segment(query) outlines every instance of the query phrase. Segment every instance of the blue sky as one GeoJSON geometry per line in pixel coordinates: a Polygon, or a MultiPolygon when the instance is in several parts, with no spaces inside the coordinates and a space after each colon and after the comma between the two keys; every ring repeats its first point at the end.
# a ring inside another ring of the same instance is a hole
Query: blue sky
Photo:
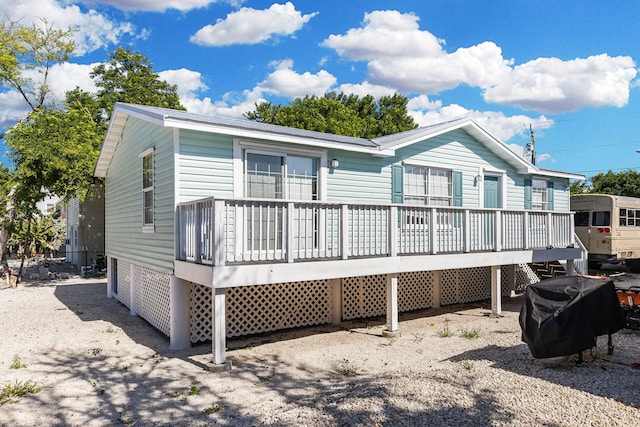
{"type": "MultiPolygon", "coordinates": [[[[118,46],[133,48],[148,57],[161,78],[178,85],[181,101],[190,112],[239,117],[262,100],[281,103],[309,94],[321,95],[330,90],[379,96],[398,92],[410,97],[409,109],[416,122],[423,126],[468,116],[520,153],[530,139],[529,126],[535,131],[537,163],[541,167],[591,175],[609,170],[619,171],[640,168],[640,94],[636,63],[640,57],[640,3],[625,0],[599,1],[440,0],[356,1],[332,0],[319,1],[185,0],[0,0],[2,16],[28,24],[44,18],[56,26],[76,28],[76,53],[68,63],[53,68],[49,82],[53,100],[64,98],[64,92],[77,86],[94,91],[88,72],[118,46]]],[[[6,129],[26,114],[25,104],[16,91],[0,87],[0,127],[6,129]]]]}

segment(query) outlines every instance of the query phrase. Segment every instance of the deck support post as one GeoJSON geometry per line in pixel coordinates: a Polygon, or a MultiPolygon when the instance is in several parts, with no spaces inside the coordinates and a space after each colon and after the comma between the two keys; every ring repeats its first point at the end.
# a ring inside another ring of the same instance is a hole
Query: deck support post
{"type": "Polygon", "coordinates": [[[439,308],[441,305],[442,283],[442,270],[434,270],[433,273],[432,296],[432,304],[433,308],[439,308]]]}
{"type": "Polygon", "coordinates": [[[569,276],[576,276],[576,274],[574,266],[574,260],[572,259],[567,259],[566,262],[566,275],[569,276]]]}
{"type": "Polygon", "coordinates": [[[397,295],[398,289],[398,274],[387,274],[387,281],[386,291],[387,295],[387,302],[386,329],[381,333],[386,337],[394,337],[399,336],[400,333],[398,329],[398,299],[397,295]]]}
{"type": "Polygon", "coordinates": [[[191,347],[190,334],[190,282],[177,278],[173,273],[170,277],[170,350],[184,350],[191,347]]]}
{"type": "Polygon", "coordinates": [[[501,266],[491,266],[491,298],[492,316],[501,316],[501,266]]]}
{"type": "Polygon", "coordinates": [[[225,365],[226,361],[226,316],[225,312],[226,294],[226,288],[212,288],[212,347],[213,365],[225,365]]]}
{"type": "Polygon", "coordinates": [[[332,299],[331,324],[336,325],[341,323],[342,319],[342,279],[338,278],[339,279],[332,279],[330,283],[331,283],[331,297],[332,299]]]}
{"type": "Polygon", "coordinates": [[[115,284],[117,279],[114,275],[114,270],[112,266],[113,259],[108,255],[106,260],[107,274],[107,298],[113,298],[113,291],[115,288],[115,284]]]}
{"type": "Polygon", "coordinates": [[[137,312],[136,308],[137,304],[136,297],[136,293],[137,281],[135,264],[131,263],[130,266],[130,316],[137,316],[137,312]]]}

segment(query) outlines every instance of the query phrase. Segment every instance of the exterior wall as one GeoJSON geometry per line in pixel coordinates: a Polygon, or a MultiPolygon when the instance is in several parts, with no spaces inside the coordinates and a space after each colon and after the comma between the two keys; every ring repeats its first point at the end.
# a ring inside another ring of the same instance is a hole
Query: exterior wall
{"type": "Polygon", "coordinates": [[[233,197],[233,141],[231,137],[186,130],[180,130],[179,165],[180,176],[178,185],[179,191],[178,202],[185,202],[213,196],[222,197],[233,197]]]}
{"type": "Polygon", "coordinates": [[[328,159],[339,159],[339,167],[329,171],[327,179],[327,197],[329,202],[352,202],[391,203],[391,160],[382,158],[376,158],[367,154],[329,150],[328,159]]]}
{"type": "Polygon", "coordinates": [[[105,252],[105,214],[104,189],[102,185],[94,187],[96,195],[87,199],[81,203],[76,199],[72,199],[68,204],[67,227],[67,236],[68,242],[66,250],[67,261],[74,265],[80,272],[83,265],[93,265],[93,261],[97,259],[98,255],[104,256],[105,252]]]}
{"type": "Polygon", "coordinates": [[[474,178],[485,170],[506,172],[506,186],[505,209],[524,209],[524,177],[518,177],[511,166],[490,151],[486,147],[462,130],[456,130],[401,149],[397,151],[396,163],[403,161],[415,161],[443,167],[462,172],[463,182],[463,193],[462,202],[464,207],[475,208],[480,207],[480,187],[474,183],[474,178]]]}
{"type": "Polygon", "coordinates": [[[106,222],[106,251],[108,256],[135,263],[169,273],[173,273],[174,251],[174,141],[172,129],[161,128],[134,118],[129,118],[123,133],[122,139],[116,148],[106,176],[106,222]],[[142,159],[138,156],[150,148],[154,148],[154,232],[144,232],[142,225],[143,204],[142,187],[142,159]]]}

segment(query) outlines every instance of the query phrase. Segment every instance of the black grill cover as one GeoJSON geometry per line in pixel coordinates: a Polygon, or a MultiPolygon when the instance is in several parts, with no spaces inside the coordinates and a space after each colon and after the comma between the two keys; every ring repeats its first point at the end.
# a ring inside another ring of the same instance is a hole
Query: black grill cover
{"type": "Polygon", "coordinates": [[[540,282],[527,287],[519,319],[522,332],[522,340],[527,344],[534,358],[546,358],[572,355],[593,347],[597,336],[616,332],[624,327],[626,323],[623,311],[619,303],[613,281],[589,278],[581,276],[564,276],[540,282]]]}

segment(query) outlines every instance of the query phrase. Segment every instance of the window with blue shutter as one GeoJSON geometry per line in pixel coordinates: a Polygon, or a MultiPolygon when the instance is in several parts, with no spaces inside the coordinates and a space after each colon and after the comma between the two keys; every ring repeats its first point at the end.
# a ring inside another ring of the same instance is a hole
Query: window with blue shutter
{"type": "Polygon", "coordinates": [[[532,180],[530,179],[525,179],[524,182],[524,209],[528,210],[532,209],[532,180]]]}

